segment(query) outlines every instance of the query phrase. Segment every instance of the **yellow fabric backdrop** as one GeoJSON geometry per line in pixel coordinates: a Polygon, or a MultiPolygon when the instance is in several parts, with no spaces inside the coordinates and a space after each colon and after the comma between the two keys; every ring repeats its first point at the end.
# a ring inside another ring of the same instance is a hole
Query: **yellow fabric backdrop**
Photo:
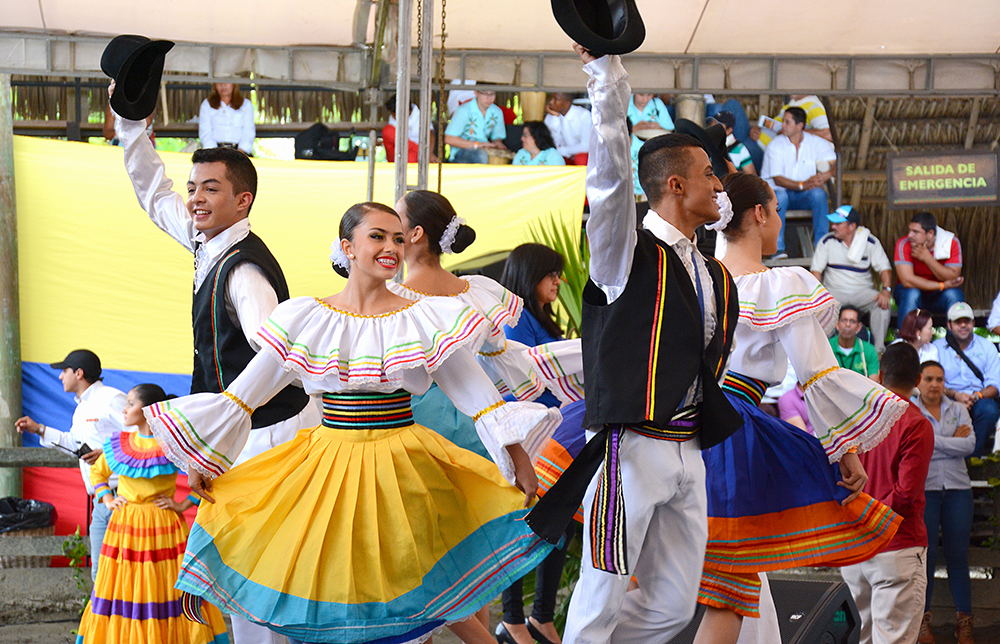
{"type": "MultiPolygon", "coordinates": [[[[151,223],[139,206],[124,168],[121,148],[15,136],[14,143],[18,222],[22,360],[37,362],[59,361],[71,349],[85,347],[94,350],[107,368],[169,373],[190,373],[192,355],[191,312],[193,257],[151,223]]],[[[366,164],[345,162],[254,160],[259,174],[259,191],[250,218],[253,230],[263,238],[282,266],[292,295],[329,295],[341,289],[343,281],[330,268],[328,256],[342,213],[352,204],[366,199],[366,164]]],[[[553,216],[578,230],[584,197],[584,167],[565,168],[445,165],[442,191],[477,233],[477,241],[462,254],[448,257],[451,265],[528,242],[528,223],[553,216]]],[[[161,153],[176,189],[183,191],[190,167],[190,154],[161,153]]],[[[393,202],[393,165],[379,164],[376,174],[375,201],[393,202]]],[[[415,166],[409,181],[416,184],[415,166]]]]}

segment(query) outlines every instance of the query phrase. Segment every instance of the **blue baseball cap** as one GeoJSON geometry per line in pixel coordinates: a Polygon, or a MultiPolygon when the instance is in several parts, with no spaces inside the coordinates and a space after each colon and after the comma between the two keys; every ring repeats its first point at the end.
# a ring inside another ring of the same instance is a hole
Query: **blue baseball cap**
{"type": "Polygon", "coordinates": [[[841,223],[848,222],[860,225],[860,215],[849,205],[845,205],[838,208],[832,213],[827,215],[828,220],[833,223],[841,223]]]}

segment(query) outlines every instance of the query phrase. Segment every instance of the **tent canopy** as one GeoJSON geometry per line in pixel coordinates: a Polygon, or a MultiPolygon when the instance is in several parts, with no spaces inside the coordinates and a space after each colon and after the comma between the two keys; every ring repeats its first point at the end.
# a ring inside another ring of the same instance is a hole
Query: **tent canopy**
{"type": "MultiPolygon", "coordinates": [[[[1000,4],[994,0],[963,0],[945,4],[924,0],[845,1],[818,5],[804,2],[783,4],[756,0],[639,0],[638,4],[647,28],[647,39],[638,52],[654,54],[740,54],[855,55],[1000,54],[1000,4]]],[[[174,0],[168,4],[145,1],[101,0],[84,3],[74,0],[9,1],[0,20],[0,29],[50,31],[78,34],[140,33],[153,37],[187,42],[269,46],[311,45],[346,46],[359,43],[358,35],[365,34],[370,42],[374,3],[369,0],[300,0],[294,4],[240,0],[174,0]]],[[[565,51],[570,44],[556,24],[547,0],[505,0],[501,2],[465,0],[447,4],[447,42],[449,48],[515,51],[565,51]]],[[[440,35],[440,20],[435,20],[435,37],[440,35]]],[[[440,12],[440,1],[431,8],[440,12]]]]}

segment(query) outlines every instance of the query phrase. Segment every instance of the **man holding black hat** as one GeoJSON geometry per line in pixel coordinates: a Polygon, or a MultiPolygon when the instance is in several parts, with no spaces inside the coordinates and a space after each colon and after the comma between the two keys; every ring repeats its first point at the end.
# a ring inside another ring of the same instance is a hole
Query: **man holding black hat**
{"type": "MultiPolygon", "coordinates": [[[[689,135],[669,134],[649,139],[638,152],[638,176],[651,208],[637,232],[631,173],[630,139],[625,122],[630,93],[626,72],[616,54],[597,58],[577,44],[589,81],[594,121],[587,180],[591,211],[586,231],[591,245],[590,278],[583,295],[583,348],[587,410],[583,425],[591,430],[589,443],[526,520],[547,540],[557,536],[583,500],[585,531],[581,574],[570,605],[564,642],[573,644],[666,642],[683,629],[694,615],[707,539],[707,507],[705,469],[700,450],[723,441],[741,425],[741,420],[717,384],[728,361],[738,310],[735,283],[718,261],[701,256],[694,241],[696,227],[720,219],[716,198],[723,189],[702,142],[689,135]],[[640,577],[640,589],[626,594],[633,572],[640,577]]],[[[586,43],[585,35],[566,30],[576,40],[586,43]]]]}
{"type": "MultiPolygon", "coordinates": [[[[18,432],[38,435],[42,446],[56,448],[79,456],[81,473],[88,494],[93,498],[94,490],[90,478],[90,467],[100,457],[105,440],[125,429],[123,412],[126,402],[126,394],[101,382],[101,362],[92,351],[81,349],[70,352],[63,361],[49,364],[53,368],[61,370],[59,377],[65,391],[74,394],[77,404],[69,431],[60,430],[42,425],[25,415],[14,422],[18,432]]],[[[111,512],[103,503],[94,503],[88,532],[91,544],[92,578],[96,580],[101,548],[111,512]]],[[[117,485],[117,475],[112,475],[109,485],[113,491],[117,485]]]]}
{"type": "MultiPolygon", "coordinates": [[[[243,151],[227,148],[202,149],[194,153],[187,189],[187,200],[173,190],[163,164],[144,132],[143,113],[134,111],[129,119],[116,110],[115,96],[141,94],[154,85],[158,88],[163,65],[162,55],[159,60],[146,60],[146,74],[135,71],[142,59],[132,64],[124,87],[120,75],[112,85],[112,106],[116,112],[116,131],[124,150],[125,164],[140,204],[155,224],[195,256],[193,317],[194,337],[194,368],[191,393],[219,393],[240,374],[259,349],[255,334],[279,302],[290,297],[282,270],[264,242],[251,231],[248,218],[257,189],[257,173],[250,159],[243,151]],[[146,82],[149,75],[156,75],[156,83],[146,82]]],[[[239,464],[292,438],[299,428],[319,425],[320,413],[301,388],[289,385],[266,404],[254,410],[251,435],[234,464],[239,464]]],[[[285,638],[233,615],[234,633],[237,642],[284,642],[285,638]]],[[[195,470],[187,473],[192,490],[211,501],[211,488],[195,470]]],[[[116,46],[117,37],[108,48],[116,46]]]]}
{"type": "Polygon", "coordinates": [[[861,226],[859,212],[848,205],[838,207],[834,213],[827,215],[832,231],[822,237],[815,249],[810,270],[840,304],[853,306],[869,315],[873,344],[880,354],[885,350],[885,339],[890,319],[892,268],[881,242],[865,227],[861,226]],[[874,289],[872,271],[876,272],[881,283],[881,290],[874,289]]]}

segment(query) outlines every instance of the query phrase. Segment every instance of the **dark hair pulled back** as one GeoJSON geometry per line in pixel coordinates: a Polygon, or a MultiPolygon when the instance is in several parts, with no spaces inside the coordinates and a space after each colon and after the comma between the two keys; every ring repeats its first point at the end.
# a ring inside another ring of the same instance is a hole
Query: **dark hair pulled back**
{"type": "MultiPolygon", "coordinates": [[[[376,202],[363,202],[352,205],[344,214],[340,222],[338,232],[338,239],[347,239],[352,242],[355,229],[362,223],[369,212],[377,210],[394,216],[398,218],[398,215],[394,209],[384,204],[376,202]]],[[[349,272],[347,268],[331,263],[333,270],[339,275],[345,278],[349,277],[349,272]]]]}
{"type": "Polygon", "coordinates": [[[731,241],[739,239],[743,233],[743,226],[747,213],[751,211],[758,205],[765,207],[775,198],[767,182],[758,176],[746,173],[737,172],[725,176],[722,181],[723,187],[732,205],[733,217],[724,230],[725,237],[731,241]]]}
{"type": "MultiPolygon", "coordinates": [[[[440,241],[446,229],[452,220],[457,214],[454,208],[447,198],[435,192],[424,190],[416,190],[406,194],[403,199],[406,209],[406,215],[410,229],[420,225],[427,237],[430,251],[436,255],[442,255],[440,241]]],[[[456,233],[455,239],[451,246],[452,253],[461,253],[475,241],[476,234],[473,228],[465,224],[461,224],[456,233]]]]}
{"type": "Polygon", "coordinates": [[[133,387],[132,390],[143,407],[158,403],[174,397],[165,393],[163,389],[158,385],[153,383],[142,383],[133,387]]]}

